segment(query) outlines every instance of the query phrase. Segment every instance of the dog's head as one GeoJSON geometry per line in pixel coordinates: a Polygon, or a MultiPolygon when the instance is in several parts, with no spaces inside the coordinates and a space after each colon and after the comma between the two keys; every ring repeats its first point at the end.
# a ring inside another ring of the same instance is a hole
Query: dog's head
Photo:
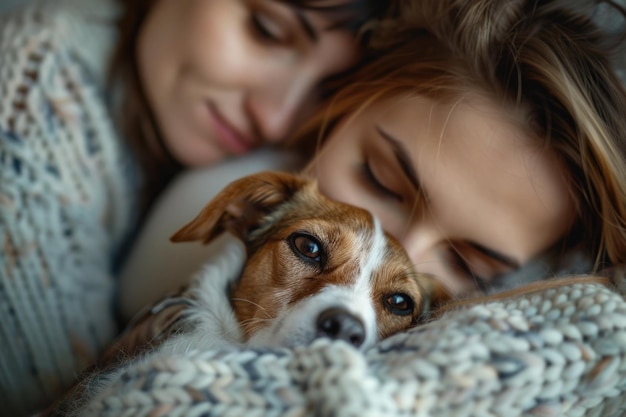
{"type": "Polygon", "coordinates": [[[368,211],[328,199],[319,193],[313,180],[285,173],[264,172],[243,178],[230,184],[207,205],[196,218],[171,237],[174,242],[199,240],[206,243],[224,231],[233,233],[245,242],[249,256],[241,277],[231,294],[231,300],[245,338],[250,344],[269,346],[291,346],[307,344],[319,337],[342,339],[358,347],[366,347],[378,340],[417,324],[431,306],[445,299],[445,293],[435,280],[418,273],[400,244],[383,230],[378,222],[368,211]]]}

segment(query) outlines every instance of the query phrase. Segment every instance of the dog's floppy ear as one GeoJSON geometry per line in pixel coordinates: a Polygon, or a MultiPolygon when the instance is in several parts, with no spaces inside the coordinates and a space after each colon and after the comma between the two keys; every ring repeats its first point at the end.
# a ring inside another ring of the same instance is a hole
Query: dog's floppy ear
{"type": "Polygon", "coordinates": [[[176,232],[170,239],[172,242],[199,241],[206,243],[221,233],[227,230],[239,237],[244,238],[251,226],[255,226],[264,214],[291,198],[295,192],[305,184],[306,180],[291,174],[280,172],[266,171],[241,178],[229,184],[200,212],[196,218],[176,232]]]}

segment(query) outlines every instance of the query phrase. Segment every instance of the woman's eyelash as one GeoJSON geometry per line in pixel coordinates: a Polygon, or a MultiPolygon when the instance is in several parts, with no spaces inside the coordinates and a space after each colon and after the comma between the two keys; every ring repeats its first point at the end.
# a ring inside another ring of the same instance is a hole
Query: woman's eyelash
{"type": "Polygon", "coordinates": [[[277,43],[281,42],[280,36],[276,32],[276,30],[272,29],[273,23],[272,25],[271,20],[267,15],[260,13],[256,12],[252,12],[250,16],[251,24],[256,34],[260,36],[264,40],[269,41],[273,43],[277,43]]]}
{"type": "Polygon", "coordinates": [[[396,193],[385,186],[378,180],[372,171],[370,165],[366,162],[361,165],[360,173],[363,179],[377,192],[387,197],[390,197],[397,200],[402,201],[402,196],[396,193]]]}
{"type": "Polygon", "coordinates": [[[487,280],[473,272],[468,263],[461,254],[456,251],[455,249],[451,248],[449,258],[448,258],[452,265],[451,266],[460,273],[464,275],[473,282],[480,291],[484,292],[487,288],[487,280]]]}

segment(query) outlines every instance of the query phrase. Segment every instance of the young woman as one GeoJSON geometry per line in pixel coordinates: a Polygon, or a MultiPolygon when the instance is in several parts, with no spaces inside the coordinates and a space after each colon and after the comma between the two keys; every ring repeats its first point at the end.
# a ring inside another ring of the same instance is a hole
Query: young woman
{"type": "Polygon", "coordinates": [[[61,392],[113,337],[116,330],[112,304],[114,276],[125,242],[131,236],[141,211],[174,172],[185,166],[204,166],[264,145],[282,142],[297,123],[313,111],[327,92],[324,81],[350,69],[359,59],[358,28],[388,2],[349,0],[327,3],[314,0],[218,0],[208,1],[180,0],[78,1],[68,0],[60,2],[35,2],[0,16],[0,92],[0,234],[3,244],[0,259],[0,309],[4,318],[1,325],[0,403],[7,414],[22,415],[43,406],[61,392]]]}
{"type": "Polygon", "coordinates": [[[503,277],[547,252],[557,258],[575,250],[586,255],[591,272],[626,262],[626,93],[613,61],[625,46],[625,10],[612,2],[593,1],[572,5],[560,1],[501,3],[490,1],[464,2],[460,1],[426,2],[412,1],[403,12],[404,27],[396,21],[388,31],[380,30],[379,46],[384,57],[356,74],[357,81],[334,97],[333,103],[312,126],[326,120],[333,128],[305,171],[318,179],[321,189],[333,198],[365,207],[380,217],[387,230],[399,238],[421,271],[438,276],[455,295],[499,285],[503,277]],[[610,13],[618,25],[613,33],[603,32],[592,18],[603,18],[610,13]]]}

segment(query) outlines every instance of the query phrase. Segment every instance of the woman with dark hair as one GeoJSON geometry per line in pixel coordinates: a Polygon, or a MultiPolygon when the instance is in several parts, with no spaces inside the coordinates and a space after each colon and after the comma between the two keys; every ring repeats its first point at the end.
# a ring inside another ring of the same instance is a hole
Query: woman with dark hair
{"type": "Polygon", "coordinates": [[[35,2],[0,15],[0,88],[3,98],[0,108],[0,235],[4,244],[0,257],[0,309],[4,318],[0,327],[2,351],[0,371],[0,400],[4,412],[19,416],[36,410],[56,398],[111,340],[116,332],[113,297],[117,268],[142,212],[171,176],[184,166],[204,166],[264,145],[277,145],[318,106],[327,92],[325,81],[350,69],[360,60],[359,27],[371,17],[381,13],[387,1],[351,0],[329,2],[314,0],[193,0],[81,1],[66,0],[55,2],[35,2]]]}

